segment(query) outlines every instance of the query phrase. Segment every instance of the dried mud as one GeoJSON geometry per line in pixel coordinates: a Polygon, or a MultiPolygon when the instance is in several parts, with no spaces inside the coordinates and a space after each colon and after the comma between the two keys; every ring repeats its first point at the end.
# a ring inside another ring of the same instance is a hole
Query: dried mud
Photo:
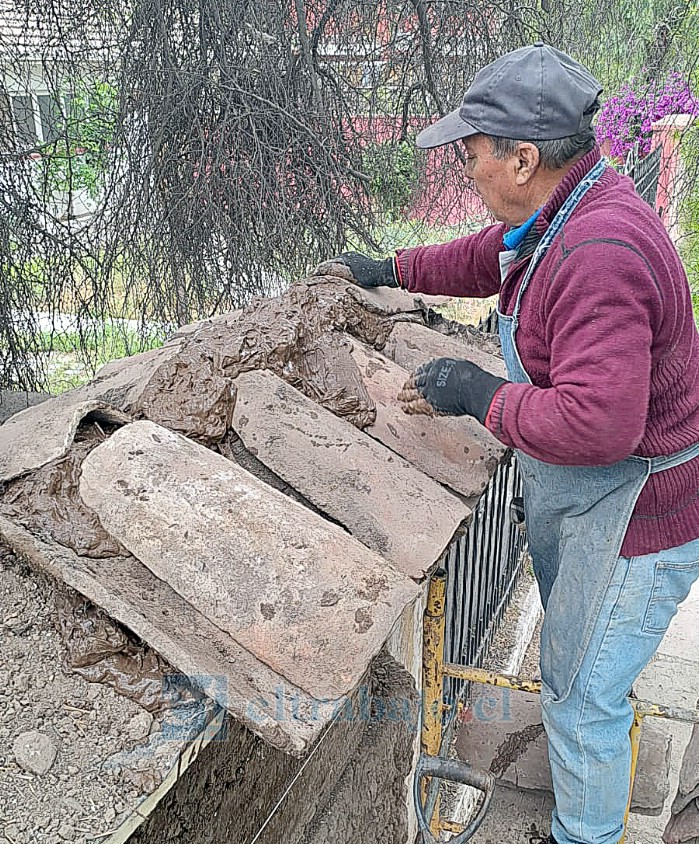
{"type": "Polygon", "coordinates": [[[179,705],[203,699],[203,694],[195,689],[151,648],[134,640],[134,637],[100,610],[76,593],[56,590],[56,602],[58,626],[65,649],[64,666],[89,682],[105,684],[124,696],[136,702],[150,713],[159,713],[179,705]]]}
{"type": "MultiPolygon", "coordinates": [[[[381,351],[397,322],[406,321],[428,325],[445,333],[456,333],[472,344],[493,351],[492,342],[473,329],[455,326],[426,307],[418,297],[373,299],[360,288],[332,276],[317,276],[295,283],[283,296],[255,300],[233,318],[210,320],[179,334],[176,344],[158,351],[109,365],[93,382],[75,391],[76,399],[86,397],[114,401],[116,408],[136,419],[146,418],[229,456],[226,444],[230,434],[235,397],[234,377],[249,370],[270,370],[323,407],[361,429],[373,424],[377,413],[352,354],[348,336],[381,351]],[[121,374],[119,389],[114,389],[115,374],[121,374]]],[[[128,554],[105,530],[94,512],[84,504],[77,491],[82,462],[90,451],[111,433],[109,426],[101,426],[89,415],[80,426],[74,442],[65,456],[7,484],[0,494],[0,510],[39,536],[52,539],[87,558],[111,558],[128,554]]]]}
{"type": "Polygon", "coordinates": [[[88,417],[79,428],[73,443],[66,456],[47,464],[28,476],[18,478],[6,484],[0,503],[0,510],[41,537],[48,536],[82,556],[104,558],[128,554],[121,544],[106,532],[95,513],[83,503],[78,491],[78,486],[82,462],[92,449],[105,440],[113,428],[105,427],[90,421],[88,417]]]}
{"type": "MultiPolygon", "coordinates": [[[[55,604],[57,585],[37,575],[0,545],[0,841],[16,844],[78,844],[103,838],[123,821],[155,783],[159,782],[171,766],[181,745],[166,741],[160,725],[172,717],[164,713],[152,717],[135,700],[115,693],[109,684],[89,682],[64,668],[69,658],[59,630],[59,613],[55,604]],[[57,753],[47,773],[39,774],[25,770],[18,762],[12,747],[29,731],[38,731],[57,753]],[[151,748],[165,746],[158,754],[151,748]]],[[[74,639],[72,646],[84,655],[90,653],[93,645],[74,639]]],[[[119,640],[127,648],[139,650],[135,642],[123,641],[124,633],[115,639],[110,633],[114,648],[119,640]]],[[[149,659],[147,649],[141,649],[146,666],[149,659]]]]}

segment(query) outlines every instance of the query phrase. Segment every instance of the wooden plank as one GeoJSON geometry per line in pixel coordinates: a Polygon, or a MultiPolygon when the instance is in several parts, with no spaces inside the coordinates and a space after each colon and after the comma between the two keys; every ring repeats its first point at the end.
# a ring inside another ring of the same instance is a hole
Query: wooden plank
{"type": "Polygon", "coordinates": [[[302,755],[328,724],[337,705],[334,701],[319,702],[280,676],[238,644],[230,635],[222,631],[140,562],[131,557],[112,559],[92,559],[81,557],[57,543],[43,541],[0,514],[0,536],[16,554],[84,596],[145,641],[210,697],[256,734],[273,746],[293,755],[302,755]]]}
{"type": "Polygon", "coordinates": [[[162,801],[211,742],[222,739],[221,732],[225,725],[225,710],[219,709],[203,730],[186,745],[178,756],[176,762],[156,790],[147,795],[108,838],[102,836],[103,844],[127,844],[135,832],[150,816],[157,808],[162,801]]]}
{"type": "Polygon", "coordinates": [[[411,578],[420,580],[431,569],[463,521],[470,517],[470,509],[438,484],[394,453],[348,423],[334,416],[269,372],[248,372],[236,378],[237,399],[233,417],[233,427],[248,448],[256,457],[326,514],[344,526],[367,546],[374,549],[411,578]]]}
{"type": "Polygon", "coordinates": [[[317,699],[341,697],[355,687],[389,635],[394,623],[418,592],[414,583],[341,529],[261,481],[227,459],[152,422],[137,422],[120,429],[88,455],[81,466],[80,495],[98,516],[105,529],[146,566],[214,624],[283,677],[317,699]]]}
{"type": "Polygon", "coordinates": [[[482,494],[506,449],[477,421],[469,417],[433,417],[405,414],[396,398],[410,373],[378,352],[357,341],[351,341],[353,358],[358,365],[368,392],[375,403],[377,411],[375,424],[364,429],[373,437],[403,457],[414,466],[437,481],[470,498],[482,494]]]}
{"type": "Polygon", "coordinates": [[[394,328],[383,351],[390,358],[403,368],[412,371],[421,364],[438,357],[466,358],[495,375],[506,378],[506,368],[502,358],[483,350],[475,343],[470,343],[456,336],[448,336],[422,325],[413,323],[398,322],[394,328]]]}

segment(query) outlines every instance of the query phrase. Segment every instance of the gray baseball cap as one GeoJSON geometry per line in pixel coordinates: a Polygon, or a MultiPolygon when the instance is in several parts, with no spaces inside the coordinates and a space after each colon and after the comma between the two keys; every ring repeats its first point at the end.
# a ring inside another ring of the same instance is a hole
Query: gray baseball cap
{"type": "Polygon", "coordinates": [[[418,148],[434,148],[478,133],[514,139],[549,140],[572,136],[590,127],[592,119],[599,106],[598,100],[603,88],[586,68],[564,53],[540,41],[533,45],[517,49],[497,59],[479,71],[464,96],[461,106],[421,132],[416,139],[418,148]]]}

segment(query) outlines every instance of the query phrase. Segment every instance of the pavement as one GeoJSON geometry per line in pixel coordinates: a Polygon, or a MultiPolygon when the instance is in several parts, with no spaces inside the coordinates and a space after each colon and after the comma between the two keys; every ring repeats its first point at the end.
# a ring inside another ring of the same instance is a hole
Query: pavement
{"type": "MultiPolygon", "coordinates": [[[[641,698],[652,700],[662,703],[690,708],[696,707],[699,696],[699,580],[686,601],[682,604],[654,658],[636,683],[637,695],[641,698]]],[[[670,816],[670,805],[676,793],[682,757],[690,739],[692,729],[691,725],[656,719],[672,735],[672,747],[670,781],[670,798],[662,815],[656,817],[630,816],[627,844],[658,844],[670,816]]]]}
{"type": "MultiPolygon", "coordinates": [[[[699,698],[699,581],[686,601],[682,604],[658,651],[637,682],[636,689],[638,697],[665,704],[694,708],[699,698]]],[[[547,793],[500,787],[496,792],[486,821],[472,840],[473,844],[538,844],[539,838],[548,831],[553,803],[551,795],[547,793]]],[[[691,726],[664,720],[653,720],[672,736],[670,783],[670,795],[663,813],[656,817],[631,814],[625,844],[660,844],[664,830],[670,815],[670,805],[676,793],[682,757],[691,735],[691,726]]],[[[530,665],[539,643],[533,639],[526,660],[530,665]]]]}

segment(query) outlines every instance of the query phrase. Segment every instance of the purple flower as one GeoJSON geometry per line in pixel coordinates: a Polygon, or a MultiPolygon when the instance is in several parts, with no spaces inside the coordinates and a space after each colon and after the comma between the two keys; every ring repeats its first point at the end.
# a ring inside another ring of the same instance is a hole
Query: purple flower
{"type": "Polygon", "coordinates": [[[651,146],[652,124],[663,117],[675,113],[685,113],[699,116],[699,99],[694,95],[688,82],[678,71],[672,71],[661,83],[647,83],[640,79],[634,79],[622,85],[617,94],[609,98],[600,112],[596,129],[599,141],[610,140],[610,154],[623,159],[638,141],[640,155],[648,154],[651,146]]]}

